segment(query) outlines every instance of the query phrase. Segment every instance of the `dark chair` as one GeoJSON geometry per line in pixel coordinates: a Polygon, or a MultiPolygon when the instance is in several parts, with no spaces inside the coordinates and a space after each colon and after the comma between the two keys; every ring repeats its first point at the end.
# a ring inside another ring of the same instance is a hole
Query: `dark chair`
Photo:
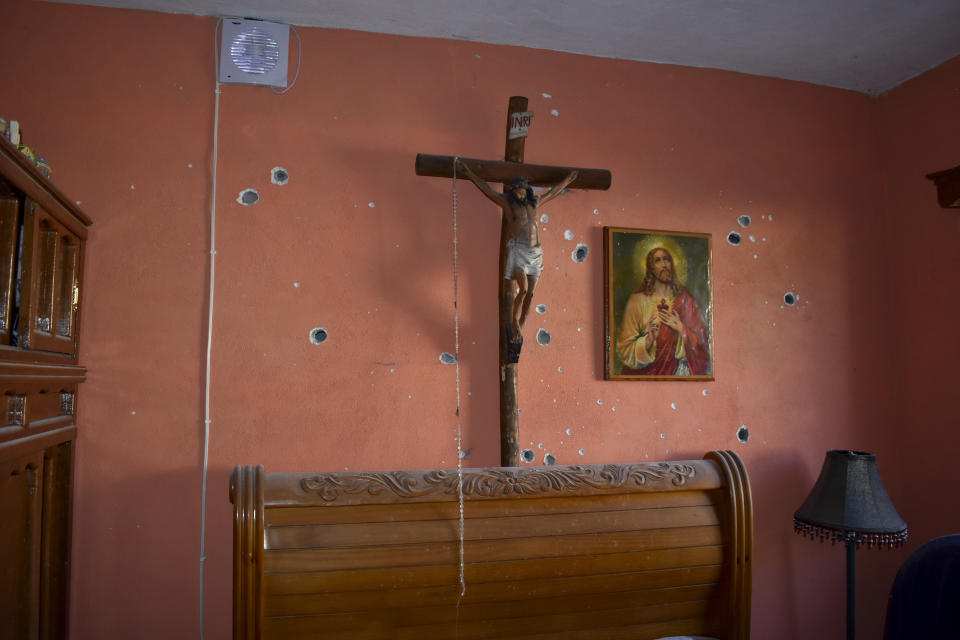
{"type": "Polygon", "coordinates": [[[949,535],[930,540],[917,549],[905,562],[898,572],[888,602],[884,640],[957,640],[960,636],[960,535],[949,535]]]}

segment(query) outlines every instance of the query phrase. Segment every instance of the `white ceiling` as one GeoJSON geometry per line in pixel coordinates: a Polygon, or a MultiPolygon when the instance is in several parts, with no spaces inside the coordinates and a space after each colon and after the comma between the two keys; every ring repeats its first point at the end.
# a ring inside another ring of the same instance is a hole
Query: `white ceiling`
{"type": "Polygon", "coordinates": [[[253,17],[294,24],[413,36],[448,38],[497,44],[509,44],[604,57],[712,68],[804,81],[877,95],[960,54],[960,0],[413,0],[59,0],[73,3],[203,15],[253,17]]]}

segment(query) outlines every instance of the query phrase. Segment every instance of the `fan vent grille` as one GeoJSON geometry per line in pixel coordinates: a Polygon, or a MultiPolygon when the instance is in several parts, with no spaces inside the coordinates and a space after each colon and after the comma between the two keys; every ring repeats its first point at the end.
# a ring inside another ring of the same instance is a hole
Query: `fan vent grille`
{"type": "Polygon", "coordinates": [[[277,65],[280,55],[279,43],[268,34],[255,28],[238,33],[231,42],[230,51],[232,60],[237,67],[246,73],[263,74],[273,70],[277,65]]]}

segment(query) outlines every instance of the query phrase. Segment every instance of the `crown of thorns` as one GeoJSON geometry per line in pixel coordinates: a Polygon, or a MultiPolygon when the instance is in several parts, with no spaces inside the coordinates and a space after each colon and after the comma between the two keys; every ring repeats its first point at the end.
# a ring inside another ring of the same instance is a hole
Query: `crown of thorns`
{"type": "Polygon", "coordinates": [[[529,188],[529,183],[526,177],[517,177],[510,180],[508,187],[512,190],[518,188],[526,189],[529,188]]]}

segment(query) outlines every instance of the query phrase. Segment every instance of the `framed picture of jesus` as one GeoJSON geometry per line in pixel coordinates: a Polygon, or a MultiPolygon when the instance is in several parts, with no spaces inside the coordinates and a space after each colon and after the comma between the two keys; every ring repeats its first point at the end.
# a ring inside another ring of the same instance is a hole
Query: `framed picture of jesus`
{"type": "Polygon", "coordinates": [[[605,380],[714,380],[712,264],[711,235],[705,234],[604,227],[604,246],[605,380]]]}

